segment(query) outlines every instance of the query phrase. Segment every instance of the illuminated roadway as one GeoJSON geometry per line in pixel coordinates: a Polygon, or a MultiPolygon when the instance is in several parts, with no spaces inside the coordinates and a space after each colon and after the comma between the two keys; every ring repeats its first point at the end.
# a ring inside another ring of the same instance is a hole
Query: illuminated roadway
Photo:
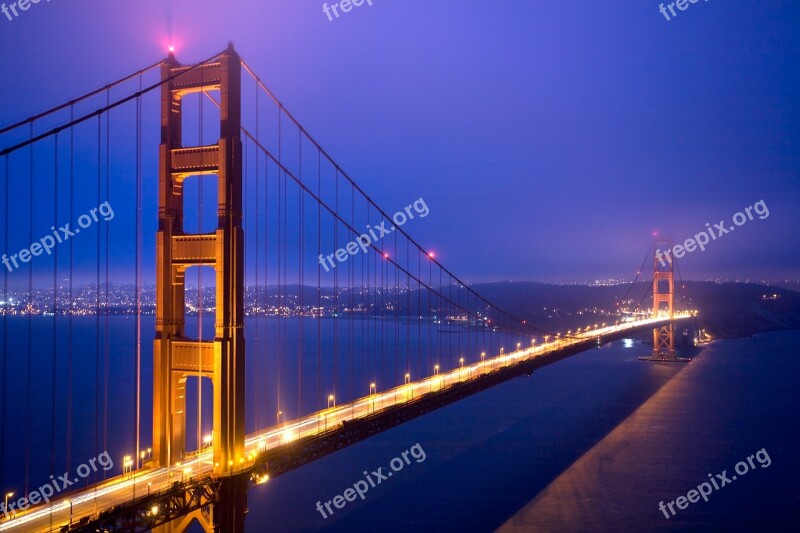
{"type": "MultiPolygon", "coordinates": [[[[247,460],[242,465],[243,470],[249,468],[257,455],[297,439],[319,433],[340,424],[408,401],[506,366],[533,359],[590,339],[637,329],[666,321],[666,316],[627,321],[621,324],[591,329],[549,342],[521,349],[450,370],[382,392],[377,392],[349,403],[338,405],[249,435],[244,443],[247,460]]],[[[70,512],[74,524],[86,517],[147,494],[168,488],[174,481],[207,476],[212,472],[212,451],[210,447],[199,453],[192,454],[178,466],[151,470],[145,467],[135,472],[116,477],[65,497],[17,513],[15,518],[0,522],[0,530],[56,531],[70,522],[70,512]]],[[[691,312],[675,313],[674,320],[690,318],[691,312]]]]}

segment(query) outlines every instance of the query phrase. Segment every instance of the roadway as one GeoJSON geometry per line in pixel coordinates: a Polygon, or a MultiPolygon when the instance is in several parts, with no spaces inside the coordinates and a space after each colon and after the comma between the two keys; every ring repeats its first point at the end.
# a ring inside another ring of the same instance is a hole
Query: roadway
{"type": "MultiPolygon", "coordinates": [[[[665,316],[627,321],[617,325],[599,327],[531,346],[469,364],[465,362],[457,368],[441,373],[436,367],[434,375],[381,392],[377,391],[349,403],[331,406],[324,410],[256,432],[245,438],[245,458],[241,464],[242,471],[250,468],[257,456],[268,450],[272,450],[299,438],[318,434],[343,422],[359,418],[445,388],[483,374],[560,350],[593,338],[600,338],[642,328],[662,322],[665,316]]],[[[17,513],[15,517],[0,523],[0,531],[57,531],[71,521],[74,525],[83,518],[94,516],[105,510],[148,494],[169,488],[174,482],[209,476],[213,470],[212,451],[209,447],[170,467],[151,469],[147,467],[108,480],[68,496],[17,513]]],[[[674,319],[689,318],[691,313],[675,313],[674,319]]]]}

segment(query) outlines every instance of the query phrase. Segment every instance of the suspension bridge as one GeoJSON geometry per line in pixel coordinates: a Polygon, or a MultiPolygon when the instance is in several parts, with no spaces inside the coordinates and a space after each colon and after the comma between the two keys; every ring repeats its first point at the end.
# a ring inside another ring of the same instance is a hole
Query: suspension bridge
{"type": "Polygon", "coordinates": [[[3,340],[0,457],[20,457],[12,467],[0,463],[0,479],[6,492],[0,531],[183,531],[195,520],[207,531],[244,531],[248,488],[375,434],[550,363],[637,332],[653,330],[653,361],[675,361],[675,324],[692,319],[693,312],[675,310],[672,264],[653,263],[652,310],[563,332],[546,331],[494,305],[450,271],[401,227],[419,203],[403,202],[394,216],[377,205],[316,141],[231,46],[194,65],[181,65],[172,52],[166,59],[70,101],[0,129],[4,183],[3,248],[17,267],[3,269],[3,340]],[[79,465],[105,451],[118,460],[115,469],[74,477],[79,465]],[[67,472],[76,487],[43,500],[41,487],[54,472],[67,472]],[[23,480],[12,493],[6,485],[8,479],[23,480]]]}

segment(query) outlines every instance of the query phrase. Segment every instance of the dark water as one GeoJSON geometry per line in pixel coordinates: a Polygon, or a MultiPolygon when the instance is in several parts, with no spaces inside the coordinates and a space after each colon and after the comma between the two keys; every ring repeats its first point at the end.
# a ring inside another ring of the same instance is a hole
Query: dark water
{"type": "MultiPolygon", "coordinates": [[[[582,354],[474,396],[269,481],[249,491],[248,531],[494,531],[532,502],[540,519],[534,530],[618,530],[675,528],[736,530],[742,524],[768,524],[774,528],[797,522],[800,499],[795,476],[800,472],[798,418],[799,332],[782,332],[751,339],[717,342],[706,348],[689,366],[648,364],[635,359],[649,348],[627,340],[582,354]],[[717,494],[709,503],[696,504],[669,523],[658,513],[657,502],[684,494],[712,472],[719,472],[761,448],[768,450],[773,464],[717,494]],[[631,438],[627,453],[639,470],[616,468],[618,476],[581,476],[581,457],[615,457],[602,446],[621,423],[658,436],[656,443],[631,438]],[[331,501],[381,466],[386,474],[390,461],[418,443],[426,460],[411,460],[399,471],[325,519],[316,509],[316,501],[331,501]],[[627,418],[659,391],[680,380],[683,385],[673,397],[682,415],[663,420],[648,412],[627,418]],[[584,523],[557,518],[563,509],[595,511],[584,523]],[[581,483],[580,491],[563,489],[571,479],[581,483]]],[[[72,429],[67,440],[67,323],[60,318],[57,333],[55,418],[51,417],[52,319],[40,317],[33,345],[33,394],[27,393],[27,320],[17,319],[18,334],[9,336],[8,371],[3,381],[7,398],[3,421],[4,444],[2,489],[23,492],[26,470],[32,487],[65,470],[67,448],[73,467],[107,449],[116,461],[131,451],[134,439],[133,318],[113,317],[110,349],[108,402],[94,390],[106,377],[95,371],[95,317],[73,319],[72,429]],[[108,419],[107,436],[103,435],[103,419],[108,419]],[[51,445],[53,425],[58,439],[51,445]]],[[[337,330],[336,381],[332,357],[323,357],[317,374],[317,346],[332,353],[333,324],[305,321],[302,359],[298,357],[300,329],[296,321],[283,321],[281,326],[262,321],[257,337],[252,323],[248,323],[248,350],[265,350],[263,359],[248,366],[248,426],[273,424],[278,406],[289,416],[321,408],[330,388],[337,387],[337,397],[365,395],[370,377],[391,383],[398,369],[392,364],[380,368],[381,346],[368,342],[360,349],[360,336],[337,330]],[[283,367],[274,361],[283,353],[283,367]]],[[[459,333],[410,335],[411,339],[435,347],[430,353],[385,340],[383,360],[407,356],[416,374],[435,361],[455,367],[459,351],[481,351],[459,333]]],[[[151,341],[143,342],[142,412],[150,412],[151,341]]],[[[211,387],[203,387],[204,420],[210,412],[211,387]]],[[[196,389],[190,389],[189,421],[196,415],[196,389]]],[[[371,324],[376,335],[380,328],[401,332],[401,324],[371,324]]],[[[150,427],[142,427],[142,443],[149,443],[150,427]]],[[[142,331],[151,331],[152,319],[145,318],[142,331]]],[[[190,421],[189,435],[197,431],[190,421]]]]}
{"type": "MultiPolygon", "coordinates": [[[[797,476],[800,471],[798,418],[799,332],[782,332],[751,339],[717,342],[706,349],[689,365],[667,366],[636,361],[647,349],[637,343],[627,349],[624,342],[585,353],[467,399],[275,479],[249,493],[248,531],[493,531],[509,519],[604,438],[678,372],[693,370],[655,412],[632,417],[631,446],[624,450],[622,459],[637,463],[616,476],[591,478],[592,484],[568,487],[574,510],[588,509],[596,521],[588,523],[566,520],[540,521],[535,529],[522,527],[516,531],[621,531],[657,529],[702,530],[796,530],[800,504],[797,476]],[[704,480],[708,472],[720,472],[763,447],[769,452],[773,464],[738,481],[669,522],[657,510],[659,500],[677,498],[704,480]],[[383,466],[417,442],[428,455],[423,463],[412,463],[326,520],[315,509],[316,501],[330,499],[364,477],[361,472],[383,466]],[[659,414],[668,413],[672,401],[683,415],[662,421],[659,414]],[[657,436],[656,444],[634,433],[657,436]]],[[[538,511],[561,504],[556,498],[542,501],[538,511]]]]}

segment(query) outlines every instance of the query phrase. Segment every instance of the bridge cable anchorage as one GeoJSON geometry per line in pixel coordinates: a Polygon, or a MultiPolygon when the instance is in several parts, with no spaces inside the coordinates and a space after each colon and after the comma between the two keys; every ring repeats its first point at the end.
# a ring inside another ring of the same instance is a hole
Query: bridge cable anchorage
{"type": "MultiPolygon", "coordinates": [[[[261,89],[271,98],[280,109],[282,114],[286,115],[302,133],[314,146],[350,184],[357,191],[386,219],[391,219],[390,215],[378,206],[372,199],[341,167],[330,155],[308,132],[302,125],[274,94],[248,64],[242,58],[242,65],[261,89]]],[[[514,316],[498,307],[492,306],[501,314],[512,321],[538,333],[553,335],[553,333],[534,326],[514,316]]],[[[475,295],[487,304],[492,304],[487,299],[472,289],[434,258],[429,256],[429,258],[467,290],[475,295]]],[[[399,226],[395,229],[400,232],[416,247],[427,254],[424,248],[404,230],[399,226]]],[[[572,336],[562,335],[563,338],[573,338],[572,336]]]]}
{"type": "MultiPolygon", "coordinates": [[[[103,113],[120,106],[123,104],[138,98],[187,73],[211,62],[223,53],[218,53],[203,61],[197,63],[182,71],[181,73],[173,75],[125,97],[110,104],[75,119],[74,114],[69,123],[66,123],[26,140],[6,148],[0,151],[0,156],[6,155],[67,129],[71,129],[72,127],[103,113]]],[[[74,104],[67,104],[71,109],[74,113],[74,104]]]]}

